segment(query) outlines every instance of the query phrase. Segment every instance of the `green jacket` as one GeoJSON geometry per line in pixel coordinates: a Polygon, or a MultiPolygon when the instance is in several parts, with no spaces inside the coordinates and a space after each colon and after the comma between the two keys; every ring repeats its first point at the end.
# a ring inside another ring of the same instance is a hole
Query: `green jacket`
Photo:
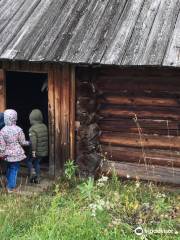
{"type": "Polygon", "coordinates": [[[43,157],[48,156],[48,131],[47,127],[43,122],[43,117],[41,111],[38,109],[33,109],[29,117],[30,123],[32,125],[30,129],[29,130],[29,134],[30,140],[32,144],[32,151],[34,151],[36,152],[36,156],[43,157]]]}

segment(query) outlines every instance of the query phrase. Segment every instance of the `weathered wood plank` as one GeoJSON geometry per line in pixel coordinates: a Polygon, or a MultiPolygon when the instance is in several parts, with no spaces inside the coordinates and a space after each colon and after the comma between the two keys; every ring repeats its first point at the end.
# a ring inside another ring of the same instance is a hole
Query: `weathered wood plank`
{"type": "Polygon", "coordinates": [[[175,66],[179,67],[180,65],[180,30],[179,32],[180,26],[180,12],[179,14],[174,31],[173,32],[171,39],[169,43],[165,57],[163,63],[163,65],[171,66],[175,66]]]}
{"type": "Polygon", "coordinates": [[[135,134],[131,134],[125,133],[127,134],[117,133],[112,133],[106,132],[101,134],[100,141],[103,144],[109,145],[108,144],[117,146],[134,147],[141,148],[143,147],[161,149],[174,149],[179,150],[180,146],[180,137],[178,136],[162,136],[150,135],[140,134],[142,135],[135,134]]]}
{"type": "Polygon", "coordinates": [[[71,66],[70,69],[71,73],[70,74],[70,111],[69,115],[70,127],[70,159],[75,160],[75,117],[76,113],[75,109],[76,99],[76,86],[75,71],[75,67],[71,66]]]}
{"type": "MultiPolygon", "coordinates": [[[[91,33],[88,30],[93,23],[93,21],[97,22],[97,16],[100,17],[100,13],[101,13],[103,9],[100,6],[101,3],[95,0],[89,2],[91,3],[86,7],[86,11],[84,11],[84,14],[77,25],[73,32],[72,37],[65,51],[62,56],[62,59],[69,59],[71,62],[74,57],[74,59],[79,57],[79,53],[80,55],[82,54],[81,52],[83,48],[84,39],[86,39],[86,41],[88,41],[88,37],[91,33]]],[[[102,4],[104,4],[103,7],[107,5],[107,0],[102,4]]],[[[84,55],[88,53],[87,52],[91,49],[88,48],[88,51],[84,51],[84,55]]],[[[86,47],[88,43],[89,42],[86,42],[86,47]]]]}
{"type": "MultiPolygon", "coordinates": [[[[30,2],[26,1],[24,3],[17,13],[8,25],[9,26],[5,28],[1,35],[0,42],[0,54],[1,54],[5,51],[4,55],[8,55],[8,59],[9,57],[11,59],[17,55],[17,51],[15,49],[11,49],[9,52],[7,48],[8,45],[18,33],[22,26],[26,21],[40,2],[40,0],[33,0],[29,3],[30,2]],[[18,20],[21,19],[21,21],[18,20]]],[[[2,57],[4,58],[3,55],[2,57]]],[[[24,52],[23,53],[24,55],[24,52]]]]}
{"type": "Polygon", "coordinates": [[[152,165],[159,165],[171,167],[179,167],[180,169],[180,151],[169,150],[151,149],[141,149],[125,147],[110,146],[104,145],[103,147],[102,145],[102,150],[105,156],[108,160],[113,161],[128,162],[145,164],[152,165]]]}
{"type": "MultiPolygon", "coordinates": [[[[83,15],[82,13],[84,13],[89,3],[88,1],[77,1],[73,9],[72,6],[73,3],[69,6],[70,10],[70,12],[68,12],[68,16],[72,15],[71,16],[71,18],[68,17],[64,24],[62,26],[58,36],[53,43],[51,50],[51,51],[48,52],[47,57],[50,58],[61,59],[62,56],[68,45],[79,22],[83,15]]],[[[61,20],[59,23],[60,26],[61,22],[61,20]]],[[[64,61],[63,58],[62,61],[64,61]]],[[[68,61],[68,59],[65,60],[68,61]]],[[[73,62],[72,59],[71,62],[73,62]]],[[[59,25],[58,28],[59,30],[59,25]]]]}
{"type": "Polygon", "coordinates": [[[127,5],[126,5],[123,13],[118,22],[116,26],[116,29],[112,37],[112,40],[109,45],[107,50],[104,55],[102,61],[102,63],[111,64],[118,64],[122,59],[129,41],[137,19],[143,5],[144,1],[145,0],[140,0],[138,1],[128,1],[127,5]]]}
{"type": "Polygon", "coordinates": [[[46,59],[47,55],[47,54],[51,54],[52,51],[54,55],[55,46],[53,48],[53,44],[57,43],[59,39],[59,35],[62,36],[64,31],[65,26],[67,26],[68,22],[68,17],[72,15],[72,10],[77,11],[78,5],[77,7],[77,2],[73,0],[67,0],[69,1],[63,0],[65,1],[58,1],[49,9],[48,10],[44,16],[39,22],[37,26],[40,30],[41,29],[43,25],[44,27],[48,26],[49,27],[48,31],[45,32],[45,36],[42,28],[42,32],[41,30],[43,36],[39,39],[38,32],[37,30],[33,39],[40,41],[41,41],[41,44],[37,50],[34,54],[32,58],[38,60],[46,59]],[[61,11],[61,14],[58,14],[57,19],[54,19],[53,15],[58,12],[61,11]],[[53,13],[50,19],[48,16],[49,12],[53,12],[53,13]],[[55,11],[53,10],[55,7],[55,11]]]}
{"type": "Polygon", "coordinates": [[[61,144],[62,148],[61,159],[61,169],[63,169],[64,165],[65,162],[69,159],[70,155],[70,92],[71,86],[70,88],[71,80],[71,73],[69,65],[65,64],[62,69],[61,90],[61,144]]]}
{"type": "Polygon", "coordinates": [[[102,171],[109,174],[113,172],[112,171],[114,168],[118,176],[127,178],[138,179],[160,182],[170,183],[179,185],[180,183],[180,169],[176,168],[161,166],[148,165],[132,163],[128,163],[122,162],[123,163],[115,162],[109,162],[108,165],[103,167],[102,171]]]}
{"type": "MultiPolygon", "coordinates": [[[[14,37],[12,41],[9,43],[8,47],[8,51],[5,51],[2,55],[5,59],[11,57],[11,51],[13,54],[13,51],[18,53],[21,50],[19,50],[23,45],[23,43],[27,43],[37,25],[37,21],[38,23],[41,19],[45,11],[47,11],[47,9],[49,9],[51,2],[51,0],[46,0],[48,1],[40,1],[39,3],[32,13],[30,18],[27,19],[26,23],[22,26],[14,37]]],[[[29,48],[30,46],[30,42],[28,46],[29,48]]],[[[29,51],[29,54],[32,54],[32,52],[30,53],[29,51]]],[[[32,45],[32,40],[31,43],[32,45]]]]}
{"type": "Polygon", "coordinates": [[[134,65],[139,64],[140,59],[144,52],[145,46],[147,41],[153,24],[158,11],[159,10],[160,0],[153,1],[151,0],[147,0],[149,1],[144,1],[144,4],[137,21],[133,32],[126,50],[126,52],[123,58],[122,63],[124,65],[134,65]]]}
{"type": "Polygon", "coordinates": [[[99,25],[105,11],[109,2],[110,1],[106,0],[102,2],[96,1],[96,5],[93,12],[92,18],[85,20],[88,21],[89,28],[87,27],[84,35],[80,45],[79,46],[79,51],[75,53],[77,54],[72,55],[71,61],[74,62],[87,62],[87,57],[91,51],[91,47],[92,43],[91,42],[96,29],[97,29],[99,25]],[[89,46],[89,48],[86,47],[89,46]]]}
{"type": "Polygon", "coordinates": [[[103,55],[106,50],[112,39],[111,39],[113,35],[116,28],[117,23],[123,12],[126,4],[127,4],[127,0],[123,0],[119,1],[115,0],[113,0],[109,1],[110,5],[106,9],[106,11],[100,21],[98,26],[95,30],[90,42],[91,52],[88,52],[88,55],[87,61],[91,63],[100,63],[103,55]]]}
{"type": "Polygon", "coordinates": [[[154,61],[155,62],[160,65],[162,64],[163,59],[166,52],[167,46],[175,25],[179,11],[180,7],[180,3],[179,0],[174,0],[172,1],[166,0],[163,1],[162,0],[155,20],[149,36],[148,39],[143,56],[139,63],[143,65],[154,65],[154,61]]]}
{"type": "MultiPolygon", "coordinates": [[[[49,70],[53,65],[48,63],[39,63],[25,62],[13,61],[15,62],[10,61],[12,62],[6,61],[2,61],[4,62],[0,62],[0,68],[2,68],[6,70],[7,71],[13,71],[28,72],[43,73],[47,73],[49,70]]],[[[55,67],[56,66],[60,66],[60,64],[54,64],[55,67]]]]}
{"type": "Polygon", "coordinates": [[[23,2],[25,1],[21,0],[15,2],[10,0],[6,0],[4,1],[0,1],[0,32],[4,31],[3,30],[20,8],[23,4],[23,2]]]}
{"type": "Polygon", "coordinates": [[[55,157],[54,155],[55,161],[55,174],[56,176],[60,175],[61,171],[63,158],[62,155],[63,150],[62,143],[62,126],[61,122],[62,106],[62,87],[63,89],[62,82],[62,67],[55,67],[54,69],[53,67],[54,85],[54,108],[55,112],[54,116],[55,120],[55,143],[55,157]]]}
{"type": "MultiPolygon", "coordinates": [[[[55,24],[56,20],[59,16],[59,12],[61,8],[64,3],[64,0],[62,1],[56,1],[46,2],[48,10],[42,12],[43,14],[39,21],[37,21],[35,27],[34,26],[35,31],[30,31],[29,33],[19,46],[18,49],[22,49],[18,52],[17,57],[18,59],[23,60],[25,55],[26,57],[26,58],[30,59],[34,53],[35,51],[33,50],[39,48],[39,44],[44,47],[43,43],[42,43],[44,39],[47,34],[55,24]],[[54,14],[49,14],[49,12],[53,13],[54,14]]],[[[35,58],[32,60],[37,61],[41,61],[45,59],[41,56],[38,57],[40,58],[35,58]]],[[[47,46],[46,45],[46,50],[48,50],[47,46]]]]}
{"type": "Polygon", "coordinates": [[[52,68],[48,73],[48,117],[49,141],[49,172],[50,176],[55,176],[55,117],[54,119],[55,113],[55,94],[54,96],[55,91],[54,89],[55,85],[54,76],[54,72],[52,68]]]}

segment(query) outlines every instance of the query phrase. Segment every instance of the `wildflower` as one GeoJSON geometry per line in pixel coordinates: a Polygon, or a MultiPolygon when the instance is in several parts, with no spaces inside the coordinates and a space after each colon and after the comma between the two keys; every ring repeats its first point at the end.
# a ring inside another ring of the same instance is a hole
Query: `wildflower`
{"type": "Polygon", "coordinates": [[[105,181],[106,183],[108,181],[108,177],[106,176],[102,176],[98,181],[97,186],[101,187],[105,185],[105,181]]]}
{"type": "Polygon", "coordinates": [[[105,185],[103,182],[99,182],[98,181],[97,186],[102,187],[105,185]]]}
{"type": "Polygon", "coordinates": [[[159,193],[158,193],[156,197],[159,198],[165,198],[167,196],[165,194],[159,193]]]}
{"type": "Polygon", "coordinates": [[[103,176],[97,181],[100,182],[107,182],[108,181],[108,177],[107,176],[103,176]]]}
{"type": "Polygon", "coordinates": [[[128,175],[125,177],[130,178],[130,175],[126,174],[128,175]]]}
{"type": "Polygon", "coordinates": [[[137,187],[135,188],[139,188],[140,186],[140,182],[136,182],[135,186],[137,187]]]}

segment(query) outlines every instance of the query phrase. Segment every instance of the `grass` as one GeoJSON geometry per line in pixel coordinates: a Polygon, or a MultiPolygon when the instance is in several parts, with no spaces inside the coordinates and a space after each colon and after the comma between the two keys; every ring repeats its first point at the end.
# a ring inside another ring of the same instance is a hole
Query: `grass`
{"type": "Polygon", "coordinates": [[[180,239],[176,233],[180,231],[179,212],[179,196],[178,192],[167,192],[164,187],[159,187],[152,183],[145,183],[137,181],[118,181],[116,177],[109,179],[103,177],[95,182],[90,178],[83,181],[77,180],[72,182],[63,180],[59,181],[53,189],[45,193],[28,197],[19,195],[7,195],[2,193],[0,196],[0,240],[53,240],[82,240],[114,240],[118,239],[129,240],[144,239],[163,240],[180,239]],[[148,232],[141,236],[136,235],[133,230],[138,227],[141,227],[148,232]],[[153,233],[149,231],[169,231],[172,233],[153,233]]]}

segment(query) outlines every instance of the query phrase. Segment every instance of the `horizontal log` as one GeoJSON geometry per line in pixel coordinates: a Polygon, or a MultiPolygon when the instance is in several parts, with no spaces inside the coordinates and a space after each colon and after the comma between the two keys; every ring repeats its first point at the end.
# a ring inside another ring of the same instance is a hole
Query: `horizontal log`
{"type": "Polygon", "coordinates": [[[119,146],[132,147],[141,148],[142,146],[146,148],[166,149],[170,149],[179,150],[180,148],[180,137],[178,136],[164,136],[146,135],[142,134],[141,137],[137,134],[127,134],[113,133],[109,133],[105,132],[107,133],[102,133],[102,135],[100,137],[100,141],[102,144],[119,146]]]}
{"type": "Polygon", "coordinates": [[[144,91],[135,91],[137,92],[130,91],[126,91],[120,90],[117,92],[109,92],[101,93],[101,95],[100,95],[102,99],[107,97],[109,96],[118,97],[124,97],[129,98],[127,97],[142,98],[158,98],[167,99],[165,98],[171,99],[175,99],[177,102],[180,98],[180,92],[176,92],[178,93],[176,94],[169,92],[164,92],[158,91],[160,92],[144,91]]]}
{"type": "Polygon", "coordinates": [[[102,167],[102,172],[106,173],[107,174],[111,174],[115,169],[116,174],[121,177],[129,178],[134,179],[148,180],[157,182],[161,182],[174,184],[179,185],[180,183],[180,168],[175,168],[162,166],[138,164],[137,163],[115,162],[110,161],[110,162],[102,167]]]}
{"type": "Polygon", "coordinates": [[[167,135],[178,136],[179,134],[179,130],[178,123],[171,124],[171,123],[163,121],[153,125],[154,124],[150,125],[144,123],[138,122],[139,125],[138,125],[132,120],[126,119],[128,120],[117,120],[111,121],[103,120],[99,121],[99,126],[102,132],[103,131],[113,132],[126,133],[139,133],[139,131],[145,134],[150,134],[167,135]],[[140,126],[140,131],[137,127],[140,126]]]}
{"type": "Polygon", "coordinates": [[[118,105],[137,106],[156,106],[173,107],[179,107],[180,105],[180,99],[167,98],[163,98],[139,96],[140,97],[134,96],[124,96],[114,95],[106,94],[108,95],[103,95],[105,96],[98,101],[101,103],[114,104],[118,105]]]}
{"type": "MultiPolygon", "coordinates": [[[[138,124],[139,124],[141,128],[159,129],[166,129],[166,130],[170,129],[175,130],[179,128],[179,121],[175,121],[169,120],[170,121],[165,120],[147,119],[138,119],[138,124]]],[[[123,119],[111,118],[108,118],[100,120],[99,124],[100,124],[104,126],[106,125],[110,126],[114,125],[117,131],[117,128],[132,128],[137,127],[137,125],[133,119],[123,119]]]]}
{"type": "Polygon", "coordinates": [[[109,67],[105,66],[107,67],[101,67],[98,72],[98,76],[118,76],[116,75],[123,76],[137,76],[135,77],[146,76],[159,77],[163,79],[169,77],[179,77],[180,73],[180,69],[176,68],[172,69],[165,69],[164,67],[163,72],[161,68],[155,68],[139,67],[141,68],[134,67],[128,68],[130,67],[124,68],[114,67],[109,67]]]}
{"type": "Polygon", "coordinates": [[[99,111],[99,115],[102,117],[107,118],[111,117],[126,118],[134,118],[135,116],[136,115],[139,120],[139,118],[143,119],[147,118],[151,119],[155,119],[162,120],[160,119],[170,120],[174,120],[179,121],[180,119],[180,108],[172,108],[154,107],[132,107],[116,106],[108,105],[106,106],[101,106],[101,108],[99,111]]]}
{"type": "Polygon", "coordinates": [[[180,151],[176,151],[155,149],[149,150],[151,149],[141,149],[124,147],[108,146],[102,146],[102,151],[107,158],[107,159],[112,161],[129,162],[133,162],[151,165],[159,165],[173,167],[179,167],[180,169],[180,151]]]}
{"type": "MultiPolygon", "coordinates": [[[[165,129],[155,129],[145,128],[141,128],[141,130],[140,130],[142,134],[158,135],[163,136],[179,136],[180,134],[178,130],[170,129],[169,131],[165,129]]],[[[132,133],[139,134],[139,129],[137,128],[124,128],[118,129],[114,127],[107,126],[103,126],[99,125],[101,131],[104,132],[114,132],[122,134],[120,133],[126,133],[130,134],[132,133]]]]}
{"type": "Polygon", "coordinates": [[[180,84],[178,80],[174,81],[172,79],[168,80],[158,81],[158,79],[146,79],[142,80],[142,79],[126,78],[114,78],[114,80],[111,76],[110,78],[105,78],[97,79],[96,83],[97,89],[103,92],[116,92],[116,93],[120,91],[139,92],[145,91],[162,92],[170,92],[179,93],[180,91],[180,84]]]}

